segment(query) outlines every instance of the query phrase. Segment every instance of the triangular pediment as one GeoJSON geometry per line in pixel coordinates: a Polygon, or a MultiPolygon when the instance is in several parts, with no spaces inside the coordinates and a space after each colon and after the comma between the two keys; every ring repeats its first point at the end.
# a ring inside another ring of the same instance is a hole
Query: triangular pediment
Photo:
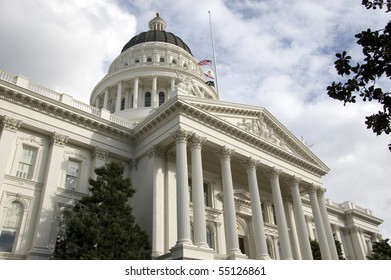
{"type": "Polygon", "coordinates": [[[283,152],[307,162],[315,166],[325,174],[330,170],[315,154],[313,154],[310,150],[307,144],[297,138],[268,111],[265,108],[261,107],[215,100],[208,100],[190,97],[186,97],[180,99],[193,107],[203,111],[217,120],[231,125],[244,132],[244,134],[252,136],[259,139],[265,146],[272,147],[269,150],[280,155],[283,152]]]}

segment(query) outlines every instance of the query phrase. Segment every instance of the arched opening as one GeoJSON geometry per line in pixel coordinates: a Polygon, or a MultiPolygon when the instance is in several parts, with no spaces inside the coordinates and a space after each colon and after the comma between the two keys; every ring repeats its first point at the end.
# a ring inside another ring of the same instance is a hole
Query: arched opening
{"type": "Polygon", "coordinates": [[[7,210],[6,208],[4,222],[2,226],[2,230],[0,234],[0,252],[9,252],[9,253],[13,252],[19,232],[23,215],[23,206],[19,202],[13,201],[9,206],[7,210]]]}
{"type": "Polygon", "coordinates": [[[163,92],[159,92],[159,106],[161,106],[165,101],[165,93],[163,92]]]}
{"type": "Polygon", "coordinates": [[[150,92],[146,92],[145,95],[145,99],[144,106],[147,107],[151,107],[151,94],[150,92]]]}

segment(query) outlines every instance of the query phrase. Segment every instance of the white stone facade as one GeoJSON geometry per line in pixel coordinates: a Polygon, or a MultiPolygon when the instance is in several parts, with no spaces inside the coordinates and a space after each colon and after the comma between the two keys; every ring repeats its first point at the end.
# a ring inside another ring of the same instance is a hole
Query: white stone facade
{"type": "MultiPolygon", "coordinates": [[[[338,259],[333,234],[342,244],[344,257],[348,259],[365,259],[370,252],[372,243],[381,239],[378,228],[382,221],[369,210],[361,208],[350,202],[338,204],[325,199],[322,178],[329,171],[328,167],[263,107],[220,101],[215,88],[205,84],[202,71],[194,57],[186,50],[172,43],[155,41],[136,44],[123,52],[113,61],[108,73],[93,91],[88,105],[38,85],[23,77],[0,71],[0,234],[0,259],[48,259],[53,252],[57,235],[63,231],[75,201],[88,193],[88,178],[93,177],[95,168],[113,160],[122,162],[126,167],[125,176],[130,177],[136,192],[131,201],[137,221],[150,237],[153,259],[312,259],[309,239],[318,239],[324,259],[338,259]]],[[[165,31],[166,24],[158,17],[151,21],[150,28],[165,31]]]]}

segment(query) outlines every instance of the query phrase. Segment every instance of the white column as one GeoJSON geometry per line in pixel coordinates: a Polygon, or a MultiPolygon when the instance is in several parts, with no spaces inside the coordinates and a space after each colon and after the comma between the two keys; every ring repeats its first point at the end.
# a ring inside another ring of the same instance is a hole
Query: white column
{"type": "Polygon", "coordinates": [[[108,110],[108,89],[107,87],[104,93],[104,97],[103,108],[107,110],[108,110]]]}
{"type": "Polygon", "coordinates": [[[171,77],[170,84],[170,95],[174,92],[175,88],[175,78],[173,77],[171,77]]]}
{"type": "Polygon", "coordinates": [[[151,106],[154,107],[158,107],[157,92],[157,76],[153,76],[152,83],[152,102],[151,106]]]}
{"type": "Polygon", "coordinates": [[[137,77],[134,79],[133,92],[133,108],[137,108],[138,100],[139,83],[139,77],[137,77]]]}
{"type": "Polygon", "coordinates": [[[96,98],[95,107],[99,108],[100,104],[100,96],[99,96],[96,98]]]}
{"type": "Polygon", "coordinates": [[[250,157],[244,163],[246,168],[248,179],[249,188],[251,204],[254,240],[255,241],[256,259],[270,259],[270,256],[268,255],[264,224],[261,207],[261,202],[259,192],[257,179],[256,172],[256,166],[260,163],[250,157]]]}
{"type": "Polygon", "coordinates": [[[202,145],[207,139],[199,136],[193,133],[190,139],[191,149],[191,158],[192,180],[192,190],[193,212],[193,216],[194,244],[198,246],[204,247],[208,247],[206,236],[205,208],[204,198],[203,179],[202,165],[201,150],[202,145]]]}
{"type": "Polygon", "coordinates": [[[338,254],[336,249],[335,242],[332,231],[326,207],[325,199],[324,197],[325,189],[321,188],[317,189],[317,194],[318,202],[321,214],[326,236],[328,242],[330,254],[332,259],[334,260],[338,260],[338,254]]]}
{"type": "Polygon", "coordinates": [[[164,254],[164,225],[165,221],[164,208],[164,175],[163,164],[164,153],[158,146],[154,146],[148,150],[149,161],[148,164],[148,172],[152,186],[153,193],[152,194],[152,234],[151,238],[152,248],[151,256],[154,258],[164,254]]]}
{"type": "Polygon", "coordinates": [[[296,224],[294,216],[292,198],[289,194],[285,194],[284,196],[283,194],[283,203],[286,216],[287,225],[289,230],[288,231],[292,254],[292,258],[296,260],[302,260],[299,242],[297,234],[297,231],[296,224]]]}
{"type": "Polygon", "coordinates": [[[313,258],[310,244],[310,240],[304,215],[304,213],[299,190],[299,183],[301,179],[294,176],[288,181],[290,186],[293,202],[293,209],[297,226],[299,240],[301,251],[302,259],[307,260],[312,260],[313,258]]]}
{"type": "Polygon", "coordinates": [[[317,233],[319,240],[319,244],[321,252],[322,258],[324,260],[331,260],[331,257],[327,239],[325,232],[321,214],[318,203],[316,192],[316,187],[312,186],[312,187],[307,188],[309,194],[311,206],[313,214],[314,221],[317,233]]]}
{"type": "Polygon", "coordinates": [[[355,226],[350,227],[349,230],[352,243],[355,256],[357,260],[365,260],[366,258],[362,242],[362,230],[359,226],[355,226]]]}
{"type": "Polygon", "coordinates": [[[55,201],[52,199],[56,196],[55,193],[60,183],[64,150],[64,147],[68,140],[68,136],[62,135],[58,133],[54,132],[52,136],[52,143],[48,160],[47,169],[45,176],[45,179],[41,194],[39,203],[37,219],[35,222],[36,225],[33,237],[32,247],[28,254],[28,259],[45,259],[49,257],[52,252],[52,248],[54,244],[50,244],[51,238],[51,232],[54,220],[54,209],[55,201]]]}
{"type": "Polygon", "coordinates": [[[279,175],[281,171],[275,168],[271,168],[267,173],[269,177],[271,185],[273,201],[275,209],[276,215],[278,232],[281,250],[281,259],[292,260],[292,254],[290,245],[289,236],[286,219],[283,204],[279,181],[279,175]]]}
{"type": "Polygon", "coordinates": [[[228,149],[225,145],[217,152],[220,158],[222,175],[223,195],[224,220],[225,228],[226,246],[227,254],[241,254],[239,246],[237,231],[236,218],[236,213],[234,199],[233,186],[231,170],[230,159],[235,150],[228,149]]]}
{"type": "Polygon", "coordinates": [[[7,165],[11,158],[12,147],[15,143],[16,137],[16,133],[18,129],[21,125],[23,121],[6,116],[5,116],[2,122],[1,127],[2,125],[2,130],[0,138],[0,152],[1,156],[0,165],[0,188],[7,168],[7,165]]]}
{"type": "Polygon", "coordinates": [[[116,99],[115,112],[119,112],[121,108],[122,91],[122,81],[120,81],[117,86],[117,94],[116,99]]]}
{"type": "Polygon", "coordinates": [[[177,245],[184,244],[192,244],[190,233],[189,204],[188,174],[187,161],[187,157],[186,150],[188,133],[184,129],[179,128],[173,135],[176,141],[176,175],[177,197],[177,245]]]}

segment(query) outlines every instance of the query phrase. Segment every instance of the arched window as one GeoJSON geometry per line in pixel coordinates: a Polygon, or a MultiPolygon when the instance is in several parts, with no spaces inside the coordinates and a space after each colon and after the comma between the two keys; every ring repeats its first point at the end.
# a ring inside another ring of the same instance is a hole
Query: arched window
{"type": "Polygon", "coordinates": [[[14,247],[17,236],[19,232],[20,227],[23,215],[23,207],[19,202],[13,201],[6,211],[4,221],[0,235],[0,252],[13,252],[14,247]]]}
{"type": "Polygon", "coordinates": [[[163,92],[159,92],[159,106],[161,106],[165,101],[165,93],[163,92]]]}
{"type": "Polygon", "coordinates": [[[152,58],[151,57],[147,57],[147,63],[151,63],[152,62],[152,58]]]}
{"type": "Polygon", "coordinates": [[[145,95],[145,99],[144,106],[147,107],[151,107],[151,94],[150,92],[146,92],[145,95]]]}
{"type": "Polygon", "coordinates": [[[177,64],[177,63],[176,59],[173,59],[172,62],[172,64],[177,64]]]}
{"type": "Polygon", "coordinates": [[[213,235],[213,233],[211,229],[209,229],[211,228],[207,226],[206,229],[206,239],[207,243],[210,248],[214,248],[213,235]]]}
{"type": "Polygon", "coordinates": [[[135,59],[135,62],[136,64],[139,63],[139,59],[135,59]]]}
{"type": "Polygon", "coordinates": [[[164,57],[160,57],[160,62],[164,63],[165,61],[164,57]]]}

